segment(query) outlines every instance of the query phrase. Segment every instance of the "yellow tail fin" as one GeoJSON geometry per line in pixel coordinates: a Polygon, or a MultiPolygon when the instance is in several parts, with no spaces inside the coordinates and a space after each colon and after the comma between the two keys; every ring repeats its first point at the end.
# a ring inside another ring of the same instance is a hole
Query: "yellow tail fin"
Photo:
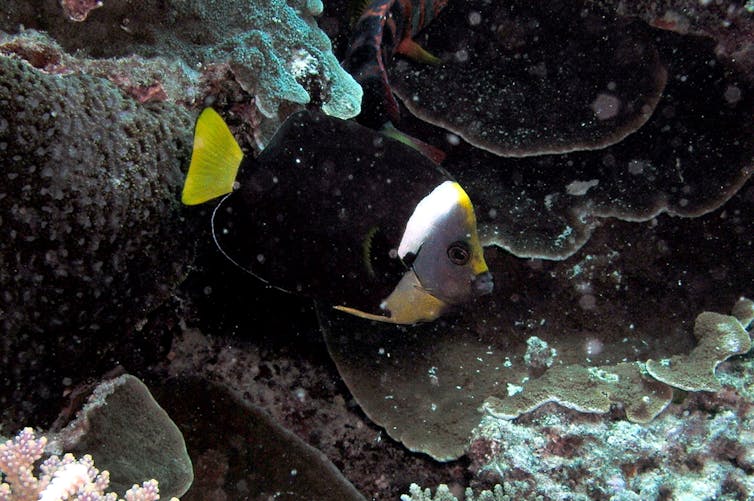
{"type": "Polygon", "coordinates": [[[243,153],[220,115],[211,108],[206,108],[199,116],[195,128],[192,157],[182,194],[182,202],[186,205],[196,205],[231,192],[235,181],[239,166],[243,158],[243,153]]]}

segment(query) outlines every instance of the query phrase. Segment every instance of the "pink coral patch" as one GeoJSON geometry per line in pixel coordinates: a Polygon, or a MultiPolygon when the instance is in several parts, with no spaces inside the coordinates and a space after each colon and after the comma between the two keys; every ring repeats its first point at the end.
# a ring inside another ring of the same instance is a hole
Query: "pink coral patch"
{"type": "Polygon", "coordinates": [[[67,17],[72,20],[78,22],[83,22],[92,10],[103,6],[103,0],[61,0],[60,3],[67,17]]]}

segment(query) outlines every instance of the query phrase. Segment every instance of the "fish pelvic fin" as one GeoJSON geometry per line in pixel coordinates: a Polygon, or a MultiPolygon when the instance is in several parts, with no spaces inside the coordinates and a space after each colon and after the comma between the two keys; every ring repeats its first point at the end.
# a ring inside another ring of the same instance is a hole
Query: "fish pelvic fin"
{"type": "Polygon", "coordinates": [[[404,275],[397,287],[383,303],[380,307],[387,313],[383,315],[369,313],[353,308],[339,305],[333,308],[365,319],[396,324],[407,325],[436,320],[448,310],[449,305],[440,299],[434,296],[422,286],[413,270],[409,270],[404,275]]]}
{"type": "Polygon", "coordinates": [[[182,203],[186,205],[196,205],[232,192],[239,167],[243,158],[243,154],[238,144],[221,116],[211,108],[206,108],[200,115],[196,122],[192,155],[191,161],[182,192],[182,203]]]}

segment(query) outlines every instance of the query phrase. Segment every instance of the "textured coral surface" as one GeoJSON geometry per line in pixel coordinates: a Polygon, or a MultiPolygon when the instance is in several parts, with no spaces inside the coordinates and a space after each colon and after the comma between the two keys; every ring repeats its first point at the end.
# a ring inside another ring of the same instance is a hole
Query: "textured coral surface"
{"type": "Polygon", "coordinates": [[[19,413],[23,407],[8,405],[13,401],[27,400],[30,411],[36,398],[61,394],[46,385],[53,381],[59,384],[67,377],[99,371],[113,362],[107,356],[110,342],[102,332],[128,332],[145,318],[146,313],[162,302],[184,275],[193,256],[192,227],[183,224],[176,196],[181,184],[181,168],[186,159],[191,122],[186,110],[167,104],[146,107],[121,94],[115,86],[102,79],[80,75],[54,76],[35,69],[25,62],[0,55],[0,166],[4,179],[0,202],[4,237],[0,246],[0,286],[2,290],[3,364],[14,368],[12,377],[2,378],[4,412],[19,413]],[[69,340],[57,347],[57,339],[69,340]],[[97,352],[103,363],[95,362],[97,352]]]}

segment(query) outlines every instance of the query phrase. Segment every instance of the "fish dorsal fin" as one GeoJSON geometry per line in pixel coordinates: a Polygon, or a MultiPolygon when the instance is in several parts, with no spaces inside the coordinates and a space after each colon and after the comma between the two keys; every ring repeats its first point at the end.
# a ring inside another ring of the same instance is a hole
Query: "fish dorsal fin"
{"type": "Polygon", "coordinates": [[[239,166],[243,158],[243,154],[228,127],[218,113],[207,107],[199,116],[195,128],[192,157],[182,194],[182,202],[186,205],[195,205],[232,192],[239,166]]]}

